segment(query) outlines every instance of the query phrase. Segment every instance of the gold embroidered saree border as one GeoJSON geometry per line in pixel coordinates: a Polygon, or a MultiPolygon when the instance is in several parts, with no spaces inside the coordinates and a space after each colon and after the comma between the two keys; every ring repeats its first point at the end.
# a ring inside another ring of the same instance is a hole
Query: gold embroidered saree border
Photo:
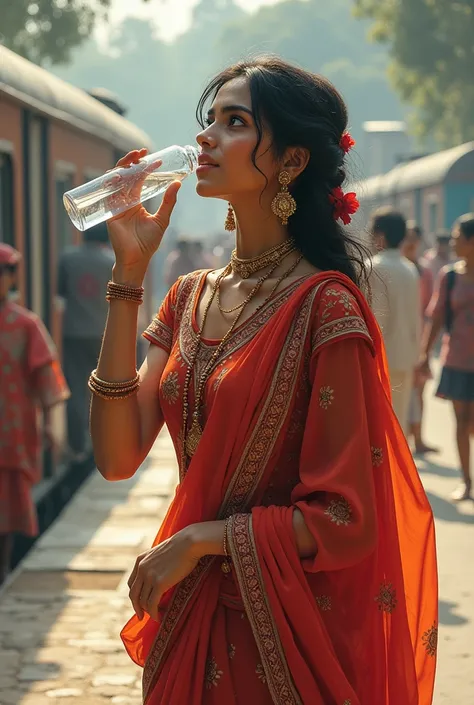
{"type": "Polygon", "coordinates": [[[227,490],[219,517],[224,518],[245,509],[258,485],[290,407],[295,389],[307,334],[310,325],[312,307],[319,287],[315,287],[307,296],[299,313],[290,330],[279,358],[268,396],[239,463],[227,490]]]}
{"type": "MultiPolygon", "coordinates": [[[[277,311],[290,297],[302,282],[297,281],[279,293],[266,304],[257,315],[253,316],[243,323],[232,335],[224,347],[221,356],[215,363],[212,369],[213,370],[227,358],[251,340],[277,311]]],[[[179,344],[180,352],[184,360],[189,364],[198,337],[193,327],[192,320],[196,299],[200,288],[201,276],[197,276],[189,282],[184,282],[183,287],[187,294],[180,297],[183,301],[182,308],[183,319],[179,331],[179,344]]],[[[215,349],[215,345],[201,341],[201,354],[204,360],[210,358],[215,349]]]]}
{"type": "Polygon", "coordinates": [[[303,705],[292,679],[278,632],[268,601],[258,558],[253,532],[251,514],[235,514],[229,519],[228,532],[229,548],[238,580],[245,608],[261,658],[270,694],[275,705],[303,705]]]}
{"type": "Polygon", "coordinates": [[[373,342],[365,322],[360,316],[351,316],[334,320],[319,327],[312,337],[312,352],[314,352],[323,345],[337,338],[351,334],[356,334],[366,338],[373,347],[373,342]]]}
{"type": "MultiPolygon", "coordinates": [[[[290,405],[292,396],[298,377],[298,373],[304,350],[306,337],[310,326],[313,303],[319,289],[319,285],[309,292],[290,330],[276,367],[267,401],[264,405],[257,423],[236,470],[218,514],[220,518],[245,510],[258,485],[290,405]]],[[[216,558],[209,555],[199,563],[195,570],[177,586],[145,665],[143,677],[144,702],[146,703],[159,675],[161,664],[172,634],[188,603],[196,589],[216,558]]]]}
{"type": "Polygon", "coordinates": [[[159,629],[157,636],[144,667],[142,680],[143,696],[143,701],[145,705],[152,692],[154,686],[159,675],[159,667],[175,627],[185,610],[190,599],[215,560],[215,556],[205,556],[191,573],[179,584],[174,593],[167,611],[159,629]]]}

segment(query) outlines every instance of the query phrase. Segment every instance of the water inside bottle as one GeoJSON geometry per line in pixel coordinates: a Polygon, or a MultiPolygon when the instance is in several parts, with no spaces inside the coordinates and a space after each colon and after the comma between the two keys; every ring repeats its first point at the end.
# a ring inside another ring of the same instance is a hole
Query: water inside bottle
{"type": "MultiPolygon", "coordinates": [[[[132,178],[130,172],[125,170],[123,177],[120,170],[110,173],[110,180],[103,182],[98,188],[94,188],[82,195],[76,196],[74,200],[66,193],[63,198],[64,205],[69,216],[76,228],[83,231],[115,216],[137,203],[138,199],[133,197],[133,191],[138,180],[144,178],[141,173],[137,172],[136,179],[132,178]]],[[[170,183],[176,180],[183,180],[190,172],[184,169],[171,171],[155,171],[147,175],[143,181],[139,202],[144,202],[164,192],[170,183]]]]}

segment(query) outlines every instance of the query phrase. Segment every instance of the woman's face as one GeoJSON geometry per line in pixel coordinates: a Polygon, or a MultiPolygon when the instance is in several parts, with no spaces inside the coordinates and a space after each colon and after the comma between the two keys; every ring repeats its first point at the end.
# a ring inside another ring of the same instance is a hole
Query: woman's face
{"type": "Polygon", "coordinates": [[[457,257],[462,258],[471,257],[474,252],[474,238],[466,238],[459,226],[456,226],[452,232],[452,241],[454,246],[455,252],[457,257]]]}
{"type": "Polygon", "coordinates": [[[255,195],[259,198],[267,183],[265,177],[269,180],[269,189],[274,193],[277,189],[277,179],[279,168],[271,149],[271,137],[265,129],[255,161],[264,176],[256,169],[252,161],[252,154],[258,141],[257,129],[253,118],[250,92],[247,80],[243,77],[226,83],[219,91],[208,115],[208,126],[196,137],[202,152],[200,159],[201,166],[197,170],[197,194],[206,197],[222,198],[234,203],[255,195]]]}

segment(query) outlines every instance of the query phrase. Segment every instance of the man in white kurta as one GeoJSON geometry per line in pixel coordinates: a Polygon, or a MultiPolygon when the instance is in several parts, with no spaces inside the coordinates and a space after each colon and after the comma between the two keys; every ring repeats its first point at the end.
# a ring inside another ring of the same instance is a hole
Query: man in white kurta
{"type": "Polygon", "coordinates": [[[406,222],[402,214],[390,208],[381,208],[374,213],[371,220],[371,231],[376,252],[373,258],[373,269],[371,277],[372,297],[372,308],[382,331],[386,348],[391,382],[393,407],[405,434],[408,430],[408,416],[414,372],[420,353],[421,320],[420,315],[420,291],[419,276],[415,265],[402,255],[400,248],[406,234],[406,222]]]}

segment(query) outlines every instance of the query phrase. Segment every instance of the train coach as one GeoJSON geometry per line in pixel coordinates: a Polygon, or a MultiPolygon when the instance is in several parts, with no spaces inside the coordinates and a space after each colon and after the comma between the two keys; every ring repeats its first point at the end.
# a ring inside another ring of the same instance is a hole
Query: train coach
{"type": "Polygon", "coordinates": [[[61,251],[69,245],[79,242],[81,235],[71,224],[63,207],[62,197],[64,192],[101,174],[115,164],[118,158],[129,150],[144,147],[151,148],[151,140],[144,132],[106,104],[0,45],[0,238],[19,249],[24,257],[20,287],[20,300],[40,316],[52,333],[55,340],[59,341],[60,318],[55,310],[56,264],[61,251]]]}
{"type": "MultiPolygon", "coordinates": [[[[114,165],[119,157],[130,150],[143,147],[152,148],[151,140],[145,133],[124,117],[122,107],[105,91],[96,91],[97,98],[69,84],[0,45],[0,239],[16,247],[23,255],[19,286],[19,300],[42,318],[60,349],[61,331],[61,313],[56,294],[57,261],[64,248],[80,241],[82,234],[73,227],[63,207],[63,193],[101,174],[114,165]]],[[[45,530],[93,467],[91,458],[79,465],[67,462],[67,456],[52,458],[51,453],[45,451],[43,461],[43,479],[34,489],[41,531],[45,530]]],[[[15,545],[14,562],[18,561],[30,547],[31,540],[18,538],[15,545]]],[[[144,320],[151,320],[151,281],[145,287],[146,299],[141,311],[144,320]]],[[[58,411],[58,422],[64,429],[64,409],[58,411]]]]}
{"type": "Polygon", "coordinates": [[[374,208],[385,205],[390,205],[402,211],[407,218],[417,221],[423,229],[428,245],[433,244],[434,233],[438,230],[451,227],[456,218],[464,213],[474,211],[474,141],[456,147],[400,164],[385,174],[372,177],[357,184],[356,188],[361,205],[361,220],[367,223],[371,212],[374,208]]]}

